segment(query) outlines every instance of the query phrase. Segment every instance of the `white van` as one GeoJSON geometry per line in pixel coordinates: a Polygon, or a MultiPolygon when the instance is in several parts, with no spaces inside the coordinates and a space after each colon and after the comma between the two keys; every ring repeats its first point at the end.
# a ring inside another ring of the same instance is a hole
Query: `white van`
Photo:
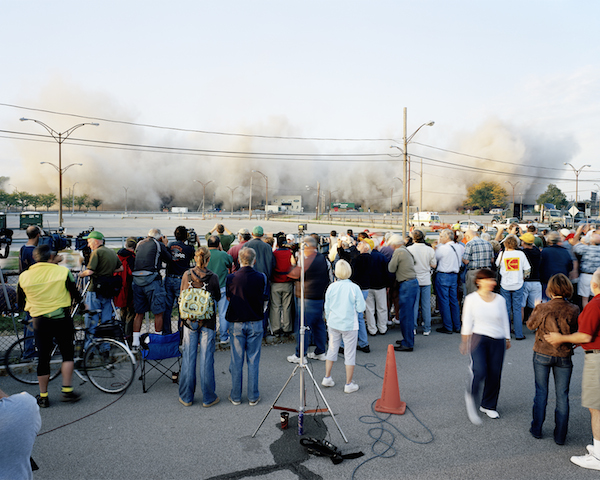
{"type": "Polygon", "coordinates": [[[413,215],[413,218],[411,224],[413,226],[431,226],[432,223],[441,223],[440,216],[439,218],[438,212],[418,212],[413,215]]]}
{"type": "Polygon", "coordinates": [[[501,208],[494,208],[489,211],[489,214],[494,215],[501,215],[503,213],[503,209],[501,208]]]}

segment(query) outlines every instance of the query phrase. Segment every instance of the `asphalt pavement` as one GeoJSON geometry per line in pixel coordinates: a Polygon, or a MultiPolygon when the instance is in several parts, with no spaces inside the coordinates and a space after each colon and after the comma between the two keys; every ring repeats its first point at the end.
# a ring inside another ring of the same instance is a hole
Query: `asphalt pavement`
{"type": "MultiPolygon", "coordinates": [[[[272,411],[253,439],[252,435],[295,368],[285,358],[294,352],[293,342],[262,346],[260,369],[260,404],[250,407],[244,390],[241,406],[233,406],[227,399],[231,385],[228,348],[215,353],[216,386],[221,403],[204,409],[199,388],[192,407],[183,407],[178,401],[177,385],[163,378],[144,395],[139,379],[122,395],[104,394],[89,384],[74,383],[84,398],[76,404],[59,403],[60,377],[49,384],[51,407],[42,411],[42,428],[32,454],[40,469],[33,477],[39,479],[246,479],[352,479],[410,478],[415,479],[532,479],[597,478],[597,472],[584,470],[570,463],[569,456],[582,454],[592,438],[588,411],[580,406],[583,353],[578,349],[571,386],[571,417],[566,445],[557,446],[552,439],[554,399],[550,398],[543,439],[537,440],[528,433],[534,389],[532,362],[533,333],[522,342],[514,342],[505,359],[497,421],[484,417],[481,427],[469,423],[463,402],[469,360],[457,352],[461,336],[433,333],[428,337],[417,335],[414,353],[395,353],[401,400],[409,405],[405,415],[374,414],[371,404],[381,396],[388,347],[400,334],[392,329],[384,336],[369,337],[371,353],[357,352],[356,382],[361,388],[353,394],[344,394],[343,358],[333,366],[334,387],[322,389],[349,443],[345,442],[328,414],[305,415],[305,435],[328,440],[346,454],[361,451],[366,455],[334,465],[329,458],[309,455],[299,444],[296,413],[291,413],[289,429],[281,431],[279,411],[272,411]]],[[[298,409],[300,400],[298,372],[290,381],[276,405],[298,409]]],[[[305,374],[307,408],[325,408],[309,376],[305,374]]],[[[0,377],[1,388],[8,393],[27,391],[35,395],[37,387],[20,384],[7,377],[0,377]]],[[[324,375],[324,362],[314,360],[308,365],[319,383],[324,375]]]]}

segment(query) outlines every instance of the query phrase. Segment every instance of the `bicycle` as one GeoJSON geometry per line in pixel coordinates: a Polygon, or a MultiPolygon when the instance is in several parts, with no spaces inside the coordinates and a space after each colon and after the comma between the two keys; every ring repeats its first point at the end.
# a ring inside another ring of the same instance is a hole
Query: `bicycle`
{"type": "MultiPolygon", "coordinates": [[[[76,327],[74,336],[75,358],[75,372],[83,382],[90,381],[95,387],[104,392],[116,394],[125,391],[133,382],[136,366],[135,357],[125,342],[121,326],[117,323],[112,322],[97,325],[95,337],[91,335],[88,329],[81,327],[76,327]],[[86,348],[85,343],[90,343],[86,348]]],[[[37,374],[38,354],[33,337],[26,336],[13,343],[6,352],[4,360],[7,372],[16,380],[28,384],[38,384],[37,374]],[[34,351],[31,351],[31,343],[26,346],[25,342],[32,342],[34,351]]],[[[61,373],[62,357],[56,343],[51,353],[50,368],[50,380],[54,379],[61,373]]],[[[32,328],[31,323],[26,326],[32,328]]]]}

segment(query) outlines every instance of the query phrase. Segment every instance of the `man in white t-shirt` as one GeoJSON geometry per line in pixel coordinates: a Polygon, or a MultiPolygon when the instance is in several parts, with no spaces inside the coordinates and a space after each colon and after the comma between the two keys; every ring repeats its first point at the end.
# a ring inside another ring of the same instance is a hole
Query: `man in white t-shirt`
{"type": "Polygon", "coordinates": [[[414,331],[417,332],[419,307],[421,308],[421,313],[423,321],[423,335],[428,336],[431,331],[431,269],[436,267],[437,264],[434,249],[425,243],[425,236],[421,230],[413,230],[412,237],[415,242],[406,249],[413,255],[415,263],[415,270],[419,287],[414,308],[414,331]]]}

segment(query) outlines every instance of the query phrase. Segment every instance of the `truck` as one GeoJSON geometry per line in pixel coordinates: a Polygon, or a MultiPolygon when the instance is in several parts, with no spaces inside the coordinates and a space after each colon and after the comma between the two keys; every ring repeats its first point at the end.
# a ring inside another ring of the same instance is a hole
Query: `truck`
{"type": "Polygon", "coordinates": [[[425,226],[429,227],[434,225],[432,224],[440,224],[441,222],[438,212],[418,212],[413,215],[413,217],[411,222],[411,226],[425,226]]]}

